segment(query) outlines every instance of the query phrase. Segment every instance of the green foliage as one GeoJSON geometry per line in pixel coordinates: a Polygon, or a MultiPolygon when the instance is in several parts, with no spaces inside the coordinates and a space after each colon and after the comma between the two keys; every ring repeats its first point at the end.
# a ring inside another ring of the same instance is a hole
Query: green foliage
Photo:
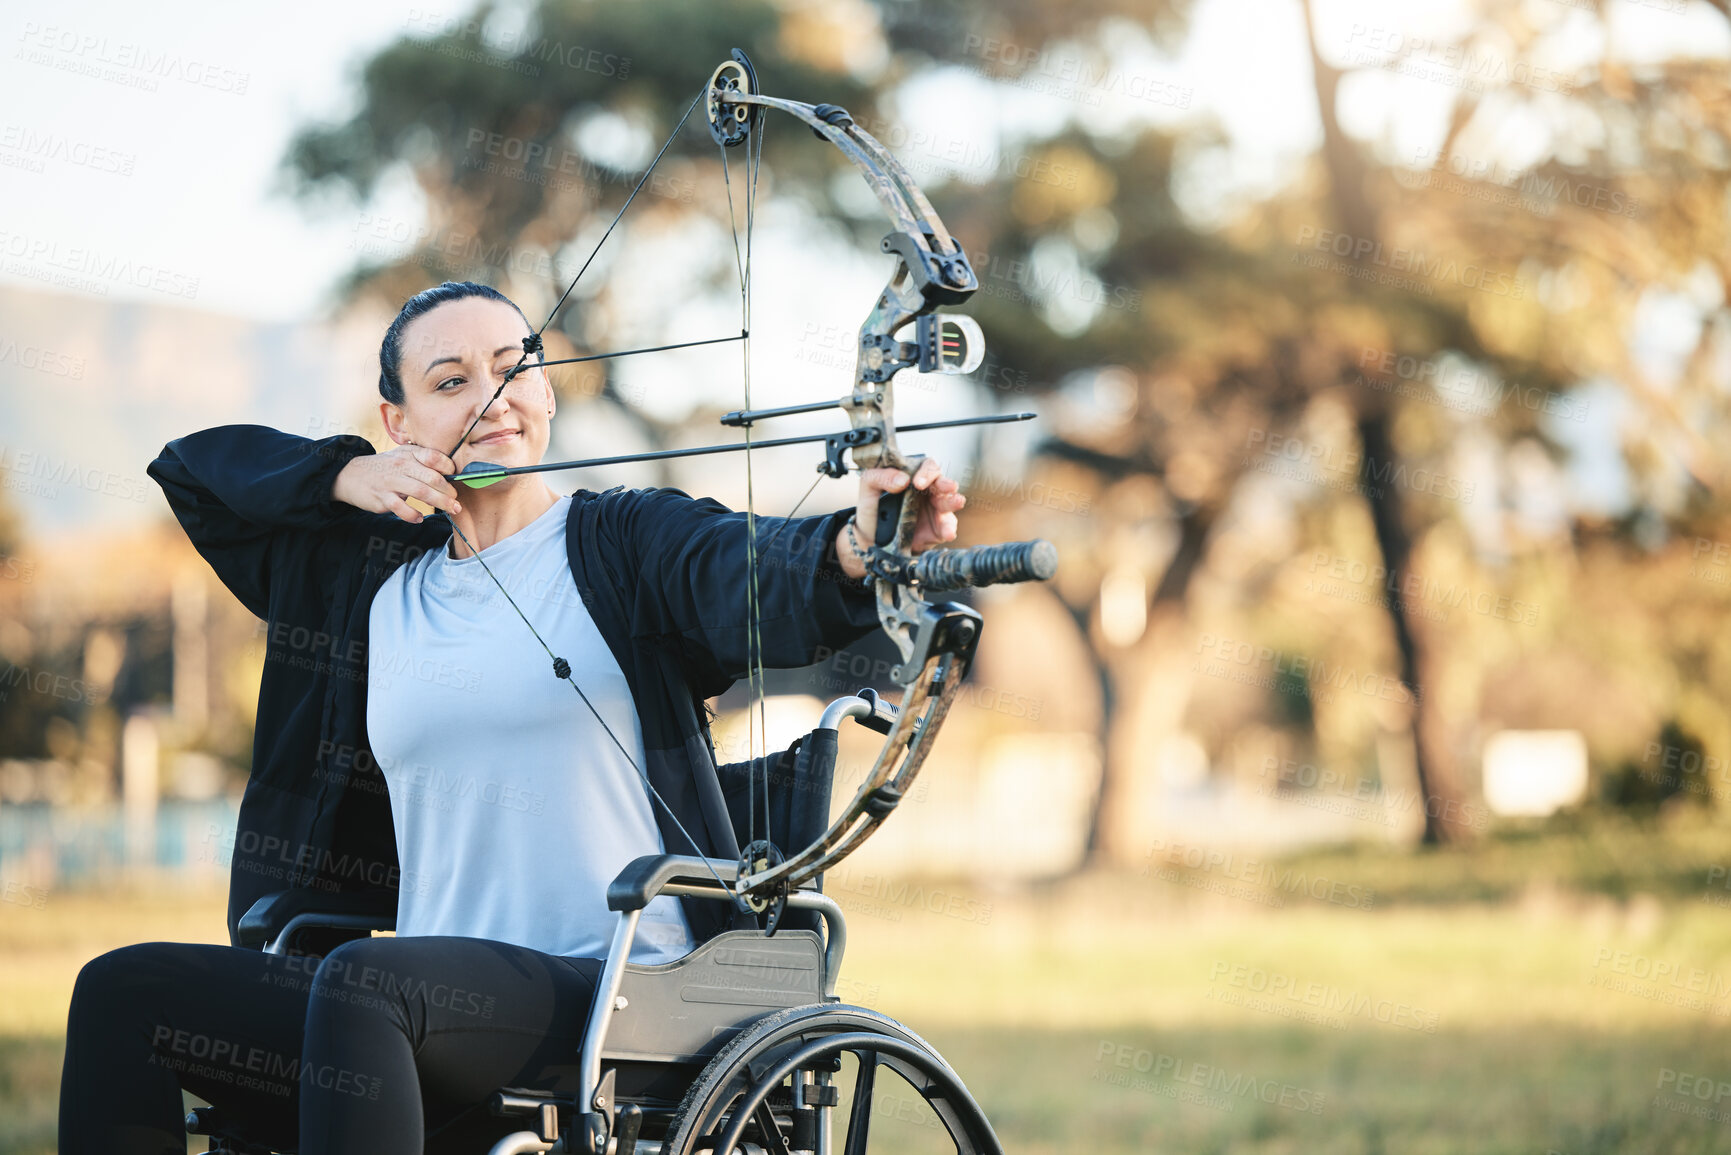
{"type": "Polygon", "coordinates": [[[501,41],[481,33],[493,9],[484,4],[459,25],[430,36],[406,35],[371,58],[362,72],[362,106],[346,123],[306,128],[293,141],[286,164],[302,193],[323,182],[339,182],[364,199],[387,168],[399,163],[431,167],[454,188],[472,190],[486,184],[462,163],[470,132],[499,133],[550,148],[575,117],[601,110],[643,109],[660,124],[671,126],[719,62],[736,45],[774,64],[775,7],[759,0],[706,3],[701,0],[669,0],[654,4],[625,4],[588,0],[547,0],[536,8],[530,32],[501,41]]]}
{"type": "Polygon", "coordinates": [[[1664,763],[1654,765],[1652,759],[1623,761],[1603,774],[1599,784],[1600,799],[1607,806],[1650,815],[1672,799],[1706,805],[1719,787],[1700,771],[1707,764],[1704,744],[1674,719],[1666,722],[1655,741],[1658,749],[1671,757],[1669,763],[1677,769],[1667,769],[1664,763]]]}

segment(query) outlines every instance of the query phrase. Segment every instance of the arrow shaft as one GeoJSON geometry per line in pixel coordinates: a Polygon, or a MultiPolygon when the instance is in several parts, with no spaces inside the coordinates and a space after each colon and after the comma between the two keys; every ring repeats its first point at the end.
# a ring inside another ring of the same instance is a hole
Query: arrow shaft
{"type": "MultiPolygon", "coordinates": [[[[779,438],[763,441],[656,451],[480,471],[470,474],[447,475],[446,481],[496,480],[508,476],[678,458],[703,456],[792,445],[817,443],[845,435],[840,432],[779,438]]],[[[1023,421],[1036,417],[1032,412],[955,419],[900,427],[900,432],[916,432],[933,429],[1023,421]]]]}

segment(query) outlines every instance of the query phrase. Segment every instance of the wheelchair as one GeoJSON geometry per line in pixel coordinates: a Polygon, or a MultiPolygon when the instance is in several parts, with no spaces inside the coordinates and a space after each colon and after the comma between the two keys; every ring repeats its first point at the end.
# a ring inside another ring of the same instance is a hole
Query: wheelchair
{"type": "MultiPolygon", "coordinates": [[[[505,1086],[492,1094],[488,1109],[512,1130],[493,1143],[488,1155],[553,1152],[564,1155],[868,1155],[879,1072],[889,1072],[907,1084],[936,1118],[931,1141],[960,1155],[1002,1155],[1002,1148],[978,1104],[940,1054],[910,1029],[876,1011],[840,1002],[836,989],[846,945],[844,914],[816,877],[786,895],[786,914],[779,929],[725,930],[671,963],[643,964],[628,962],[642,910],[660,894],[733,902],[723,884],[738,880],[738,861],[657,854],[634,859],[608,886],[607,903],[618,915],[581,1046],[579,1088],[575,1096],[505,1086]],[[854,1055],[847,1117],[839,1148],[834,1141],[846,1055],[854,1055]]],[[[238,924],[239,944],[281,954],[305,929],[395,930],[395,892],[326,893],[298,888],[259,899],[238,924]]],[[[822,776],[817,788],[805,790],[804,823],[827,816],[837,728],[846,716],[877,729],[892,708],[869,690],[831,702],[816,730],[773,759],[822,776]]],[[[187,1118],[188,1133],[209,1136],[213,1155],[267,1155],[236,1137],[214,1108],[195,1108],[187,1118]]]]}

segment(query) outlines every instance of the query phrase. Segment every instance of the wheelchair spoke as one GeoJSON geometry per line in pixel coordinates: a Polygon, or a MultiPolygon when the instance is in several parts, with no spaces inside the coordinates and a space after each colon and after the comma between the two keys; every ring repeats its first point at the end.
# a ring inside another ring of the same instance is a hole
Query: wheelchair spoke
{"type": "Polygon", "coordinates": [[[843,1155],[866,1155],[878,1055],[876,1051],[862,1050],[857,1052],[858,1066],[848,1129],[843,1155]]]}
{"type": "Polygon", "coordinates": [[[753,1116],[764,1137],[765,1146],[771,1155],[792,1155],[775,1121],[767,1102],[759,1103],[753,1116]]]}

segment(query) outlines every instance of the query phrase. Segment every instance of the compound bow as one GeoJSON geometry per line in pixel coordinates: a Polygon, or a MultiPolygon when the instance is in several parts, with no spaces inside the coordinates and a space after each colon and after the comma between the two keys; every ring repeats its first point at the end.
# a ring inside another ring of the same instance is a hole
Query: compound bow
{"type": "MultiPolygon", "coordinates": [[[[756,442],[756,448],[819,441],[826,443],[819,475],[843,477],[849,452],[856,468],[889,467],[913,473],[922,458],[901,453],[893,417],[893,377],[904,368],[955,374],[972,372],[984,353],[979,327],[969,318],[936,314],[937,308],[964,302],[979,286],[969,260],[904,167],[840,107],[763,96],[749,60],[737,49],[712,75],[620,209],[621,217],[699,103],[704,107],[711,135],[720,146],[733,218],[727,150],[747,145],[746,246],[740,272],[744,324],[740,335],[574,359],[544,360],[542,336],[595,256],[591,254],[457,445],[453,457],[507,383],[532,364],[553,365],[734,340],[747,342],[745,408],[723,417],[722,424],[747,430],[745,443],[506,468],[474,461],[448,480],[479,488],[515,474],[744,450],[749,455],[754,424],[785,415],[841,407],[851,426],[842,432],[756,442]],[[864,176],[894,226],[880,247],[896,261],[890,280],[860,329],[854,388],[839,400],[760,410],[750,408],[749,375],[750,242],[765,109],[791,114],[841,151],[864,176]],[[912,342],[896,336],[913,324],[912,342]]],[[[912,554],[910,546],[923,498],[911,485],[902,493],[881,495],[873,540],[864,554],[881,624],[901,656],[891,675],[903,688],[901,703],[892,706],[868,692],[845,710],[885,734],[885,744],[855,794],[818,839],[786,854],[769,839],[753,839],[742,854],[736,882],[715,879],[749,909],[769,913],[772,933],[789,890],[825,871],[856,849],[889,814],[913,783],[968,670],[983,624],[978,612],[957,603],[930,603],[923,595],[975,585],[1049,578],[1056,570],[1056,550],[1044,540],[912,554]]],[[[756,536],[748,479],[748,537],[753,662],[748,673],[761,702],[761,649],[757,639],[756,536]]],[[[927,423],[903,431],[1022,420],[1034,414],[1011,414],[927,423]]],[[[570,667],[537,634],[561,678],[569,680],[599,721],[600,714],[571,676],[570,667]]],[[[639,766],[652,798],[667,808],[639,766]]],[[[596,246],[597,252],[620,218],[616,216],[596,246]]],[[[509,601],[510,595],[482,561],[483,567],[509,601]]],[[[629,762],[632,756],[601,721],[629,762]]],[[[700,857],[703,849],[680,827],[700,857]]],[[[456,529],[477,559],[481,553],[456,529]]]]}

